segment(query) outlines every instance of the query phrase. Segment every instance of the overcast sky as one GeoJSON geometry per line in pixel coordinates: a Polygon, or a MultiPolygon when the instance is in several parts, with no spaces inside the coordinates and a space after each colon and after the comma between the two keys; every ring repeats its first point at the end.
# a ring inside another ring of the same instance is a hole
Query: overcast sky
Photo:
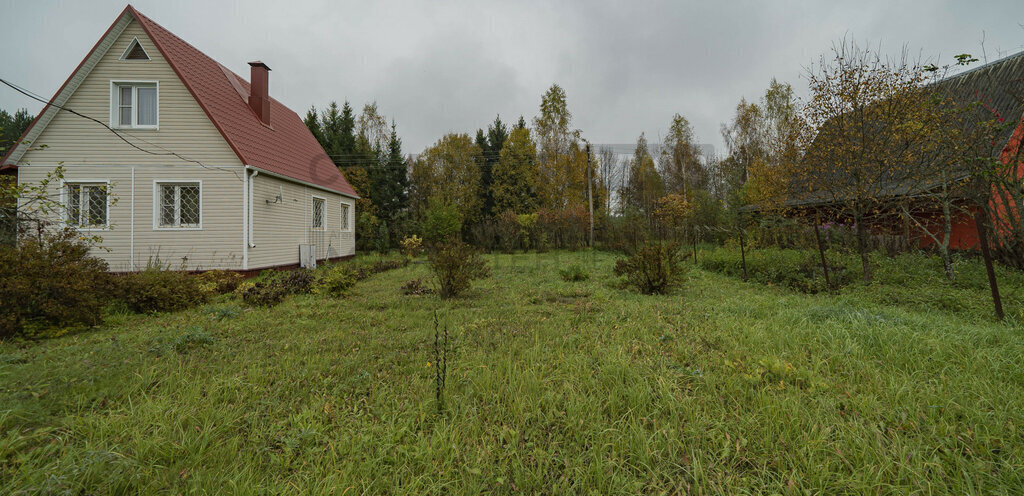
{"type": "MultiPolygon", "coordinates": [[[[134,7],[242,76],[248,76],[247,62],[258,58],[271,66],[270,94],[301,114],[312,105],[347,100],[356,108],[375,100],[383,114],[395,119],[407,152],[418,152],[448,131],[474,132],[500,114],[506,122],[535,117],[542,94],[553,82],[565,87],[575,126],[593,143],[629,143],[644,131],[652,142],[663,136],[674,112],[689,118],[700,141],[721,147],[720,124],[729,119],[740,97],[757,100],[773,77],[792,83],[799,94],[805,91],[804,69],[843,35],[881,45],[884,51],[897,52],[903,47],[944,64],[960,52],[980,54],[982,39],[990,60],[1024,49],[1024,0],[980,1],[713,2],[516,2],[287,1],[138,0],[134,7]]],[[[51,96],[126,4],[115,1],[0,0],[2,14],[0,76],[44,95],[51,96]]],[[[43,106],[0,86],[0,108],[26,107],[35,114],[43,106]]]]}

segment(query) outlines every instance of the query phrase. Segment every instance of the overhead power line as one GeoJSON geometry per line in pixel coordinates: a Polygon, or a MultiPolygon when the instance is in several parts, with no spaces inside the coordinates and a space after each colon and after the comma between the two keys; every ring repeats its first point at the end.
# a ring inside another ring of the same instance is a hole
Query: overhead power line
{"type": "Polygon", "coordinates": [[[58,104],[46,99],[31,91],[13,83],[1,77],[0,82],[21,94],[45,104],[65,111],[71,114],[88,120],[98,124],[116,136],[125,143],[134,148],[140,151],[151,155],[162,156],[172,156],[184,161],[196,164],[204,168],[231,172],[238,178],[237,173],[233,170],[206,164],[198,160],[189,158],[166,148],[158,144],[153,143],[132,134],[115,129],[98,119],[74,110],[68,107],[58,104]],[[126,138],[125,135],[149,145],[164,150],[163,152],[150,150],[143,148],[126,138]]]}

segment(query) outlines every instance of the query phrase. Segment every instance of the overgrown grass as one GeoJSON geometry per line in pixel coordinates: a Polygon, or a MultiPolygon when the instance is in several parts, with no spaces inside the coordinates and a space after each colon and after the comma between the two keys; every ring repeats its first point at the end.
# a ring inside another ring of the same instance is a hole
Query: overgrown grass
{"type": "MultiPolygon", "coordinates": [[[[41,342],[0,344],[0,481],[8,492],[135,493],[544,494],[731,493],[1021,493],[1024,488],[1024,370],[1024,327],[993,322],[968,308],[965,316],[907,299],[913,280],[896,299],[863,286],[835,295],[808,295],[693,269],[680,293],[652,297],[618,288],[611,253],[555,253],[487,256],[494,277],[478,282],[464,297],[444,302],[435,295],[404,296],[400,288],[408,280],[428,276],[426,263],[381,273],[357,284],[345,299],[327,299],[314,294],[292,296],[274,308],[248,308],[224,296],[198,309],[163,315],[116,315],[101,330],[41,342]],[[437,414],[431,357],[435,308],[450,327],[452,343],[443,415],[437,414]],[[563,282],[557,269],[578,262],[592,276],[588,281],[563,282]]],[[[967,275],[957,298],[984,302],[985,292],[967,275]]]]}
{"type": "MultiPolygon", "coordinates": [[[[827,257],[833,291],[843,294],[854,295],[860,300],[889,305],[909,307],[923,311],[939,311],[974,320],[991,320],[994,313],[986,272],[980,259],[954,255],[955,280],[951,282],[945,276],[941,260],[937,255],[918,252],[904,254],[891,258],[878,253],[871,253],[873,276],[871,283],[861,283],[861,264],[859,255],[829,251],[827,257]]],[[[814,251],[769,249],[750,250],[747,254],[748,280],[767,285],[777,285],[808,293],[828,291],[818,253],[814,251]]],[[[1004,306],[1011,323],[1024,324],[1024,273],[996,264],[996,271],[1004,306]]],[[[739,278],[744,274],[739,249],[710,247],[700,251],[698,258],[699,265],[706,269],[739,278]]]]}

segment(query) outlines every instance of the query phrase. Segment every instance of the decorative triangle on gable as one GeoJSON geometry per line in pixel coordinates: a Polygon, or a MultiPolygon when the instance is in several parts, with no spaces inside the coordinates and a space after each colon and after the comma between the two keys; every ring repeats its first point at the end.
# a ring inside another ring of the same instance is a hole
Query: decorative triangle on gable
{"type": "Polygon", "coordinates": [[[150,58],[145,50],[137,38],[133,38],[132,42],[130,43],[120,59],[123,60],[150,60],[150,58]]]}

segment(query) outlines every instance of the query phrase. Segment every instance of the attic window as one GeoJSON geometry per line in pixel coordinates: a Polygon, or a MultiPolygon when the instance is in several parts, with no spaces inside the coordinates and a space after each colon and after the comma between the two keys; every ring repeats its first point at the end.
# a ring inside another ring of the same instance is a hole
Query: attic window
{"type": "Polygon", "coordinates": [[[123,60],[148,61],[150,58],[145,50],[136,37],[129,45],[120,59],[123,60]]]}

